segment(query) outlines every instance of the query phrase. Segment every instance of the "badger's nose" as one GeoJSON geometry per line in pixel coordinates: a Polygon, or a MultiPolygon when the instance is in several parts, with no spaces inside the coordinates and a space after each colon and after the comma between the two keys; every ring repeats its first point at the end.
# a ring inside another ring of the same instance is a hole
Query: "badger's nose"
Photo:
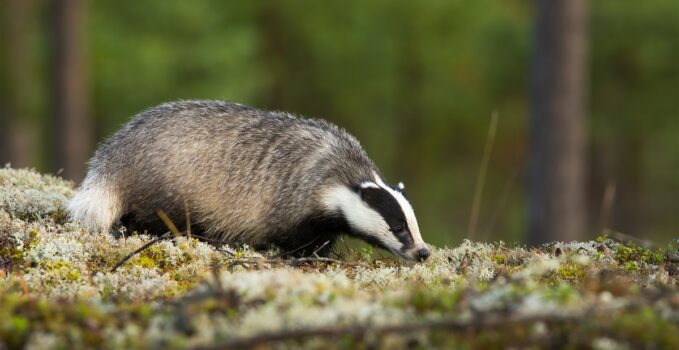
{"type": "Polygon", "coordinates": [[[419,261],[423,262],[424,261],[431,255],[431,251],[426,248],[421,248],[423,249],[419,249],[416,254],[419,261]]]}

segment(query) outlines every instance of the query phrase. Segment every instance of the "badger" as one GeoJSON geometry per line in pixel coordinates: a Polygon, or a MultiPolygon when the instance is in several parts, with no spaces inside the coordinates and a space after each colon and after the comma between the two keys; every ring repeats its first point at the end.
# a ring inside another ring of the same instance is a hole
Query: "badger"
{"type": "Polygon", "coordinates": [[[306,119],[283,112],[263,111],[239,104],[220,101],[178,101],[153,107],[138,114],[98,148],[90,161],[87,175],[68,205],[70,217],[92,231],[107,231],[119,223],[157,233],[167,231],[157,214],[159,208],[182,230],[186,229],[186,213],[190,213],[191,229],[208,237],[259,248],[273,246],[302,255],[328,254],[341,234],[353,236],[408,260],[423,261],[429,257],[430,250],[422,239],[413,208],[405,196],[403,183],[390,187],[355,137],[330,122],[318,119],[306,119]]]}

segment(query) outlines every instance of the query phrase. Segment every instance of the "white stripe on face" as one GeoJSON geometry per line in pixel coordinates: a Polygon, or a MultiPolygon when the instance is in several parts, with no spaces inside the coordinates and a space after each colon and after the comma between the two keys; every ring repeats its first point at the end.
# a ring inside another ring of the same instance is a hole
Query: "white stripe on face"
{"type": "Polygon", "coordinates": [[[365,182],[360,185],[360,186],[362,189],[369,188],[374,188],[379,189],[380,187],[376,184],[372,182],[365,182]]]}
{"type": "Polygon", "coordinates": [[[389,186],[385,184],[377,173],[373,173],[377,185],[384,189],[389,193],[396,199],[400,206],[406,218],[407,223],[413,238],[414,245],[417,249],[427,247],[423,240],[421,236],[418,224],[412,207],[406,198],[400,192],[396,191],[389,186]]]}
{"type": "MultiPolygon", "coordinates": [[[[332,187],[324,192],[322,196],[322,203],[328,211],[341,213],[352,228],[364,234],[371,236],[379,241],[392,252],[398,254],[403,245],[391,232],[388,224],[378,212],[371,208],[362,200],[357,192],[343,185],[338,185],[332,187]]],[[[371,187],[379,188],[375,183],[371,187]]]]}

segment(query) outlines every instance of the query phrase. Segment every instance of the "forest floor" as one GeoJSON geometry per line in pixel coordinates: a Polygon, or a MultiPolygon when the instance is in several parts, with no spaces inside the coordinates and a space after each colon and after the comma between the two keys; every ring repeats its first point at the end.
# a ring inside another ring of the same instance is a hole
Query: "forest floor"
{"type": "Polygon", "coordinates": [[[532,250],[524,247],[466,241],[454,248],[435,248],[428,262],[415,264],[388,258],[375,259],[368,251],[358,251],[340,260],[287,260],[276,258],[276,252],[256,252],[244,247],[215,246],[191,237],[179,236],[155,242],[112,271],[128,254],[154,239],[137,233],[117,238],[110,234],[89,232],[68,220],[63,206],[74,191],[71,183],[33,171],[0,168],[0,348],[206,348],[428,348],[432,347],[493,348],[543,348],[562,347],[606,349],[679,348],[679,255],[675,244],[659,247],[601,237],[594,241],[549,244],[532,250]]]}

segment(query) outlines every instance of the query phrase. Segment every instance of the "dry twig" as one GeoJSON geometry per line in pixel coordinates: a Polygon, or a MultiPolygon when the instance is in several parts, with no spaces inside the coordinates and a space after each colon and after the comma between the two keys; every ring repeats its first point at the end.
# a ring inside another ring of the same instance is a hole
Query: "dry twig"
{"type": "Polygon", "coordinates": [[[660,247],[657,243],[649,240],[636,237],[635,236],[609,229],[604,229],[604,234],[613,240],[623,243],[627,242],[631,242],[646,249],[650,249],[660,247]]]}
{"type": "Polygon", "coordinates": [[[353,267],[358,266],[369,267],[362,263],[358,262],[344,261],[336,259],[324,257],[303,257],[301,258],[279,259],[264,259],[260,258],[240,259],[234,259],[230,261],[230,265],[234,266],[235,265],[264,264],[275,264],[282,265],[297,266],[303,263],[311,263],[318,262],[330,264],[336,264],[353,267]]]}
{"type": "Polygon", "coordinates": [[[452,320],[433,320],[414,323],[369,327],[360,325],[298,329],[259,334],[251,337],[237,338],[221,344],[193,348],[202,350],[213,349],[234,349],[253,348],[272,343],[287,341],[303,340],[313,337],[335,337],[348,336],[356,338],[362,338],[368,335],[380,336],[392,333],[410,333],[420,331],[445,330],[450,333],[455,333],[502,328],[514,325],[524,325],[540,322],[553,324],[558,323],[577,321],[584,316],[580,313],[576,314],[545,315],[505,318],[499,317],[487,319],[474,319],[470,321],[452,320]]]}
{"type": "MultiPolygon", "coordinates": [[[[218,240],[190,233],[190,220],[187,213],[187,232],[180,232],[165,212],[161,209],[157,209],[156,213],[165,224],[170,231],[159,237],[153,239],[135,250],[126,256],[121,260],[112,268],[111,272],[114,272],[130,259],[159,241],[185,236],[192,238],[196,238],[214,244],[219,244],[224,245],[230,243],[223,240],[218,240]]],[[[239,265],[258,264],[279,264],[284,265],[297,266],[303,263],[311,263],[315,262],[332,263],[348,266],[367,266],[358,262],[350,262],[324,257],[319,257],[316,253],[331,242],[327,241],[313,252],[313,257],[309,257],[285,259],[263,259],[259,258],[247,259],[241,259],[237,258],[230,261],[231,266],[239,265]]],[[[225,252],[233,257],[234,253],[217,247],[219,251],[225,252]]],[[[293,251],[293,252],[311,244],[319,237],[293,251]]]]}

